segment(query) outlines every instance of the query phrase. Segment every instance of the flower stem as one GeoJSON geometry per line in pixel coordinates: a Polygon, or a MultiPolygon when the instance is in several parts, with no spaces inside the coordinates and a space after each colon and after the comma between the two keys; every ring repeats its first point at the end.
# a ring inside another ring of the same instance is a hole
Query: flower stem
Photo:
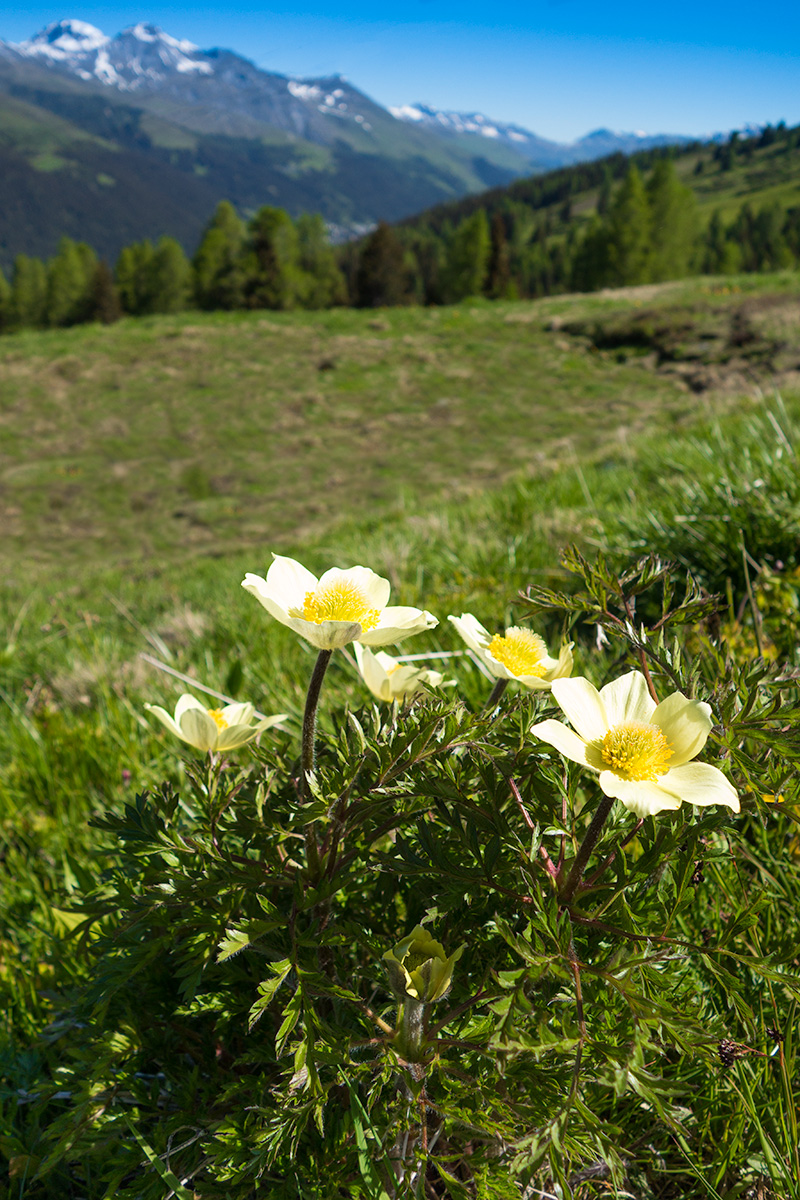
{"type": "Polygon", "coordinates": [[[509,682],[508,678],[499,678],[496,682],[488,698],[484,707],[484,711],[488,711],[495,707],[499,701],[507,687],[509,682]]]}
{"type": "Polygon", "coordinates": [[[319,652],[309,685],[304,714],[302,732],[301,768],[302,773],[301,792],[306,793],[306,778],[309,772],[313,771],[315,763],[316,717],[322,683],[333,651],[324,649],[319,652]]]}
{"type": "Polygon", "coordinates": [[[611,810],[614,798],[604,795],[596,810],[573,864],[567,879],[559,894],[559,899],[562,904],[569,903],[573,897],[582,880],[583,873],[593,849],[598,840],[604,824],[611,810]]]}

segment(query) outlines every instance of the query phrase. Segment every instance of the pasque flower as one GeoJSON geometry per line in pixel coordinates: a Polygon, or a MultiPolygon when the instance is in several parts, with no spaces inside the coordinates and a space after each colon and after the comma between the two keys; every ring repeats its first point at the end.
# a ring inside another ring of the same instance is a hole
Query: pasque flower
{"type": "Polygon", "coordinates": [[[277,714],[253,723],[254,707],[251,703],[233,703],[220,708],[208,709],[191,694],[184,694],[178,699],[173,717],[163,707],[147,704],[143,707],[151,712],[177,737],[200,751],[229,751],[244,745],[260,733],[286,719],[286,714],[277,714]]]}
{"type": "Polygon", "coordinates": [[[361,676],[368,688],[377,699],[387,702],[409,698],[427,687],[439,687],[443,682],[444,676],[437,671],[416,666],[410,663],[403,663],[382,651],[373,652],[356,641],[353,648],[361,676]]]}
{"type": "Polygon", "coordinates": [[[472,614],[464,613],[459,617],[451,616],[447,617],[466,644],[478,655],[494,678],[516,681],[533,690],[549,690],[553,681],[570,675],[572,668],[572,643],[562,646],[558,659],[549,656],[544,640],[531,630],[521,627],[509,627],[504,633],[492,636],[472,614]]]}
{"type": "Polygon", "coordinates": [[[690,762],[703,749],[712,726],[711,707],[703,701],[690,700],[678,691],[657,704],[650,695],[643,674],[633,671],[598,690],[584,677],[553,680],[552,695],[574,728],[555,720],[546,720],[533,726],[531,732],[570,759],[599,773],[599,785],[606,796],[618,799],[640,818],[680,807],[683,802],[699,805],[723,804],[738,812],[740,805],[736,791],[720,770],[706,763],[690,762]]]}
{"type": "Polygon", "coordinates": [[[248,572],[241,586],[253,594],[274,618],[288,626],[320,650],[333,650],[355,641],[370,646],[382,646],[399,641],[411,635],[433,627],[439,623],[429,612],[406,606],[387,606],[390,593],[390,583],[368,568],[359,565],[348,569],[331,568],[318,578],[297,561],[275,554],[266,578],[248,572]]]}

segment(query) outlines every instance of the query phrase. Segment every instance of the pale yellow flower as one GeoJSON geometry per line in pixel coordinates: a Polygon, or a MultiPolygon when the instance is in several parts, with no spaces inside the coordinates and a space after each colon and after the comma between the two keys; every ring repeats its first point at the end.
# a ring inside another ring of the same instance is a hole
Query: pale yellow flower
{"type": "Polygon", "coordinates": [[[253,725],[254,707],[251,703],[235,703],[212,709],[207,708],[191,694],[182,694],[177,702],[173,718],[162,706],[146,704],[145,709],[152,713],[177,737],[200,751],[227,751],[235,749],[250,741],[261,732],[285,720],[287,714],[279,714],[265,718],[253,725]]]}
{"type": "Polygon", "coordinates": [[[704,806],[721,803],[738,812],[740,806],[736,791],[720,770],[708,764],[690,762],[703,748],[713,724],[708,703],[689,699],[677,691],[657,705],[650,695],[643,674],[633,671],[598,690],[584,677],[554,680],[552,695],[575,729],[553,719],[533,725],[531,732],[570,759],[599,773],[599,784],[605,795],[618,799],[640,818],[666,810],[677,810],[683,802],[704,806]]]}
{"type": "Polygon", "coordinates": [[[563,645],[557,659],[548,655],[544,640],[537,633],[522,627],[511,627],[493,637],[472,614],[464,613],[459,617],[452,616],[447,617],[464,641],[479,657],[493,677],[498,679],[513,680],[532,690],[549,690],[553,681],[570,675],[572,668],[572,643],[563,645]]]}
{"type": "Polygon", "coordinates": [[[357,641],[353,647],[359,670],[366,685],[377,699],[386,702],[399,701],[409,698],[428,687],[440,687],[445,678],[441,673],[409,663],[404,663],[381,651],[374,653],[367,647],[362,647],[357,641]]]}
{"type": "Polygon", "coordinates": [[[387,606],[391,583],[366,567],[357,566],[347,569],[331,568],[318,579],[297,561],[274,554],[266,579],[251,573],[246,574],[242,586],[253,594],[274,618],[288,626],[320,650],[333,650],[355,641],[371,646],[384,646],[435,626],[439,623],[429,612],[406,606],[387,606]]]}
{"type": "Polygon", "coordinates": [[[392,988],[398,998],[409,997],[422,1003],[432,1003],[443,997],[450,987],[454,965],[464,952],[465,944],[460,947],[448,958],[441,943],[432,938],[425,928],[418,925],[404,939],[383,955],[392,988]]]}

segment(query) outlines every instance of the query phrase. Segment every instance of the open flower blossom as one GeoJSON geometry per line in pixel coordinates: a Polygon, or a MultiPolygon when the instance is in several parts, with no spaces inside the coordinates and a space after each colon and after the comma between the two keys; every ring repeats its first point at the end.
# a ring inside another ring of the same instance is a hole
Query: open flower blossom
{"type": "Polygon", "coordinates": [[[477,654],[493,677],[498,679],[513,680],[533,690],[549,690],[553,681],[570,675],[572,668],[572,642],[561,647],[558,659],[549,656],[545,642],[539,635],[524,627],[509,627],[504,633],[492,636],[472,614],[464,613],[461,617],[449,616],[449,620],[472,651],[477,654]]]}
{"type": "Polygon", "coordinates": [[[182,694],[178,700],[173,718],[163,707],[147,704],[143,707],[155,715],[177,737],[200,751],[231,751],[249,742],[261,732],[286,719],[286,714],[279,714],[265,718],[253,725],[254,707],[251,703],[233,703],[220,708],[208,709],[191,694],[182,694]]]}
{"type": "Polygon", "coordinates": [[[437,687],[443,684],[444,676],[439,672],[409,663],[404,663],[381,651],[375,653],[356,642],[353,648],[361,676],[368,688],[377,699],[385,702],[400,701],[411,697],[427,687],[437,687]]]}
{"type": "Polygon", "coordinates": [[[677,691],[658,704],[651,698],[644,676],[634,670],[598,690],[587,679],[580,677],[553,681],[552,695],[575,729],[551,719],[532,726],[531,732],[570,759],[599,773],[599,784],[606,796],[618,799],[640,818],[666,810],[676,810],[685,802],[701,806],[723,803],[738,813],[740,805],[736,791],[720,770],[708,764],[690,762],[703,749],[713,723],[709,704],[689,699],[677,691]]]}
{"type": "Polygon", "coordinates": [[[422,1003],[432,1003],[443,997],[450,988],[454,966],[465,950],[464,944],[448,957],[441,943],[435,940],[424,927],[417,925],[404,939],[383,955],[392,990],[400,1000],[409,997],[422,1003]]]}
{"type": "Polygon", "coordinates": [[[387,606],[391,583],[366,567],[356,566],[348,569],[330,568],[319,579],[292,558],[274,555],[266,579],[248,572],[241,586],[253,594],[274,618],[288,626],[320,650],[333,650],[355,641],[371,646],[384,646],[435,626],[439,623],[429,612],[406,606],[387,606]]]}

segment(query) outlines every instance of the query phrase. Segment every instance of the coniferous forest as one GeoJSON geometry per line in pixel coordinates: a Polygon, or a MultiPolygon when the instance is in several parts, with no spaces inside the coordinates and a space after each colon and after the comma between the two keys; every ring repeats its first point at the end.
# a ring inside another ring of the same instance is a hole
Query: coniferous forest
{"type": "Polygon", "coordinates": [[[0,271],[0,331],[53,327],[183,310],[320,309],[343,305],[359,307],[455,303],[471,297],[514,299],[656,282],[695,275],[775,270],[800,265],[800,205],[790,203],[797,186],[764,188],[776,181],[785,185],[797,165],[800,129],[767,128],[747,140],[736,135],[715,146],[658,149],[565,168],[432,210],[394,227],[383,222],[365,238],[333,247],[321,216],[303,215],[294,221],[283,209],[265,206],[245,221],[228,202],[219,203],[191,260],[177,239],[166,237],[125,246],[113,268],[88,246],[65,237],[49,262],[19,254],[7,279],[0,271]],[[732,205],[730,183],[736,168],[757,198],[732,205]],[[675,165],[695,157],[690,187],[675,165]]]}

